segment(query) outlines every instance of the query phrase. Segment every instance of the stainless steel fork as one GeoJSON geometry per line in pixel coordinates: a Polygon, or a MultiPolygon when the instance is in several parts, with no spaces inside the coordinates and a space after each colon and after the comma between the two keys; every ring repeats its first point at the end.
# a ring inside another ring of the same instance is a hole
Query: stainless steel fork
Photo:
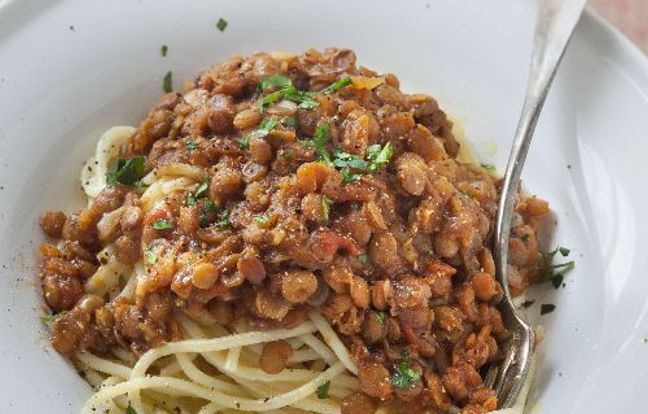
{"type": "Polygon", "coordinates": [[[536,125],[542,108],[570,38],[588,0],[538,0],[538,11],[531,66],[526,95],[504,178],[496,224],[494,252],[497,270],[497,278],[504,290],[505,296],[500,308],[504,323],[511,335],[503,350],[504,358],[500,366],[496,368],[494,383],[493,387],[497,394],[500,409],[511,407],[516,401],[527,378],[532,354],[535,347],[533,329],[521,316],[512,302],[508,285],[507,265],[508,261],[508,248],[515,197],[518,192],[521,173],[536,125]]]}

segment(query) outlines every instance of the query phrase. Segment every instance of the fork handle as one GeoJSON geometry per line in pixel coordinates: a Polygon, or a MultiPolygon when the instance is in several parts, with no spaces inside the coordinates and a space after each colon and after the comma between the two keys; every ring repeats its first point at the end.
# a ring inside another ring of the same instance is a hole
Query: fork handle
{"type": "MultiPolygon", "coordinates": [[[[502,306],[503,316],[527,332],[526,342],[534,342],[531,328],[519,314],[512,303],[508,283],[508,246],[515,198],[518,192],[522,170],[539,116],[551,85],[572,34],[588,0],[538,0],[538,10],[531,66],[525,98],[504,178],[498,209],[495,233],[495,258],[498,271],[497,278],[506,294],[502,306]]],[[[505,363],[498,374],[494,387],[500,402],[500,408],[507,408],[514,404],[525,381],[528,371],[533,343],[522,343],[525,348],[520,354],[507,355],[506,360],[510,363],[505,363]]]]}

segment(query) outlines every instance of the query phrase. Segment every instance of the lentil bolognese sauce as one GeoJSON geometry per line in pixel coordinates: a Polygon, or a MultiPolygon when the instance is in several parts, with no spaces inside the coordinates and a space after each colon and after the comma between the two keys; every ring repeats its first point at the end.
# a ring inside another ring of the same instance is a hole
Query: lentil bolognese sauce
{"type": "MultiPolygon", "coordinates": [[[[504,293],[496,280],[491,249],[500,182],[481,166],[457,161],[459,145],[446,114],[431,96],[401,93],[398,77],[357,66],[353,51],[333,48],[299,55],[258,53],[248,57],[234,57],[185,83],[181,91],[164,94],[138,128],[114,127],[101,138],[94,157],[83,167],[82,184],[89,198],[88,206],[69,215],[54,210],[41,216],[42,230],[58,242],[41,246],[43,295],[52,312],[52,346],[69,357],[96,389],[83,412],[191,412],[199,413],[255,411],[361,414],[377,412],[481,414],[497,409],[495,393],[484,384],[483,372],[500,358],[499,346],[508,334],[497,307],[504,293]]],[[[522,293],[546,265],[536,242],[536,228],[549,205],[536,197],[520,196],[510,247],[510,281],[513,294],[522,293]]]]}

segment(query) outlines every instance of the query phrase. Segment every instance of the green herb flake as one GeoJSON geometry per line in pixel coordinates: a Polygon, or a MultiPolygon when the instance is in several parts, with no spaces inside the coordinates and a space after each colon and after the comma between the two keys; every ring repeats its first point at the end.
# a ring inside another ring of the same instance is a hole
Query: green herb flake
{"type": "Polygon", "coordinates": [[[150,188],[150,184],[143,183],[140,179],[135,185],[138,189],[146,190],[149,186],[150,188]]]}
{"type": "Polygon", "coordinates": [[[378,144],[374,144],[367,148],[367,158],[369,161],[369,170],[372,172],[376,172],[386,166],[390,161],[393,154],[393,147],[389,141],[386,145],[382,147],[378,144]]]}
{"type": "Polygon", "coordinates": [[[128,406],[126,412],[126,414],[138,414],[136,410],[132,407],[131,403],[129,401],[128,406]]]}
{"type": "Polygon", "coordinates": [[[268,215],[264,214],[262,215],[258,215],[254,217],[254,221],[259,224],[264,225],[268,223],[269,222],[269,218],[268,215]]]}
{"type": "Polygon", "coordinates": [[[521,306],[526,309],[533,305],[536,302],[533,300],[527,300],[523,302],[521,306]]]}
{"type": "Polygon", "coordinates": [[[542,253],[544,257],[547,262],[551,262],[556,255],[556,254],[560,252],[560,254],[564,257],[568,256],[570,254],[571,250],[568,248],[560,246],[549,252],[543,253],[542,253]]]}
{"type": "MultiPolygon", "coordinates": [[[[549,265],[544,273],[537,279],[536,283],[540,283],[551,282],[553,286],[557,289],[563,286],[564,276],[575,268],[575,262],[574,260],[563,263],[549,265]]],[[[557,253],[560,253],[564,258],[570,254],[570,249],[563,247],[559,247],[549,252],[543,254],[544,259],[547,263],[551,263],[554,259],[557,253]]]]}
{"type": "Polygon", "coordinates": [[[366,264],[369,262],[369,258],[368,254],[364,253],[357,255],[358,260],[362,263],[365,264],[366,264]]]}
{"type": "Polygon", "coordinates": [[[187,198],[186,205],[189,206],[195,206],[197,204],[197,200],[194,196],[190,196],[187,198]]]}
{"type": "Polygon", "coordinates": [[[399,363],[396,368],[389,381],[396,387],[400,389],[409,389],[413,384],[421,379],[421,375],[409,366],[409,355],[406,353],[404,353],[403,358],[399,363]]]}
{"type": "Polygon", "coordinates": [[[317,386],[316,394],[319,400],[320,399],[324,399],[328,398],[330,383],[330,381],[328,381],[318,387],[317,386]]]}
{"type": "Polygon", "coordinates": [[[172,225],[168,220],[164,219],[159,219],[154,222],[151,226],[153,229],[162,231],[165,230],[169,230],[174,229],[172,225]]]}
{"type": "Polygon", "coordinates": [[[194,195],[195,198],[200,198],[204,196],[206,196],[206,191],[208,190],[210,181],[209,177],[205,177],[201,182],[201,183],[196,190],[195,194],[194,195]]]}
{"type": "Polygon", "coordinates": [[[349,85],[353,82],[351,78],[350,77],[346,77],[341,79],[326,87],[319,92],[321,94],[325,94],[332,93],[340,89],[349,85]]]}
{"type": "Polygon", "coordinates": [[[168,52],[168,46],[166,45],[162,45],[160,49],[160,53],[162,57],[166,57],[168,52]]]}
{"type": "Polygon", "coordinates": [[[285,117],[281,120],[281,124],[286,127],[294,129],[297,129],[299,125],[296,117],[288,116],[290,117],[285,117]]]}
{"type": "Polygon", "coordinates": [[[310,92],[296,90],[298,89],[293,86],[287,87],[266,95],[262,98],[259,103],[262,109],[282,99],[285,99],[297,103],[299,108],[306,109],[312,109],[318,105],[317,101],[314,98],[314,94],[310,92]]]}
{"type": "Polygon", "coordinates": [[[519,237],[522,241],[526,243],[527,242],[529,241],[530,237],[530,235],[526,233],[524,234],[523,234],[519,237]]]}
{"type": "Polygon", "coordinates": [[[363,174],[353,173],[350,168],[346,167],[340,171],[342,178],[343,183],[347,184],[350,183],[354,182],[359,181],[363,174]]]}
{"type": "Polygon", "coordinates": [[[362,174],[359,172],[366,172],[375,173],[388,164],[393,154],[393,148],[391,143],[387,143],[384,147],[378,144],[371,145],[366,152],[367,161],[353,154],[337,150],[334,154],[334,158],[332,162],[335,167],[339,168],[344,183],[349,183],[357,181],[361,178],[362,174]]]}
{"type": "Polygon", "coordinates": [[[296,92],[296,88],[292,87],[287,87],[289,88],[282,89],[271,93],[264,96],[259,102],[260,106],[264,108],[281,99],[282,99],[289,89],[294,89],[296,92]]]}
{"type": "Polygon", "coordinates": [[[203,204],[203,212],[208,214],[209,213],[215,212],[217,211],[217,207],[216,205],[211,199],[207,198],[206,198],[203,204]]]}
{"type": "Polygon", "coordinates": [[[118,160],[117,169],[113,172],[108,172],[106,175],[106,181],[109,186],[114,186],[118,184],[122,184],[131,186],[135,186],[144,175],[145,171],[145,158],[142,156],[137,156],[127,160],[121,158],[118,160]]]}
{"type": "Polygon", "coordinates": [[[259,91],[263,91],[267,89],[274,88],[285,88],[293,86],[291,79],[285,76],[276,74],[278,75],[271,75],[263,78],[260,82],[258,88],[259,91]]]}
{"type": "Polygon", "coordinates": [[[540,310],[540,314],[543,315],[551,313],[555,310],[556,306],[552,304],[541,304],[540,310]]]}
{"type": "Polygon", "coordinates": [[[146,262],[150,265],[152,265],[156,263],[157,259],[157,254],[154,252],[150,250],[145,250],[144,254],[145,256],[146,262]]]}
{"type": "Polygon", "coordinates": [[[222,17],[217,21],[216,26],[216,27],[220,32],[224,32],[228,25],[228,22],[224,19],[222,17]]]}
{"type": "Polygon", "coordinates": [[[376,312],[375,316],[377,321],[382,324],[384,324],[386,320],[386,316],[385,312],[379,311],[381,312],[376,312]]]}
{"type": "Polygon", "coordinates": [[[219,228],[224,228],[229,226],[230,225],[229,218],[229,213],[227,209],[222,209],[218,214],[216,222],[213,224],[219,228]]]}
{"type": "Polygon", "coordinates": [[[361,170],[368,170],[368,163],[359,157],[358,156],[341,151],[337,150],[334,154],[333,164],[338,168],[343,168],[361,170]]]}
{"type": "MultiPolygon", "coordinates": [[[[259,138],[264,138],[274,129],[281,123],[274,119],[263,119],[260,124],[258,129],[251,134],[252,137],[259,138]]],[[[248,139],[248,148],[249,146],[249,137],[248,139]]]]}
{"type": "Polygon", "coordinates": [[[289,161],[293,159],[293,150],[290,148],[288,148],[284,150],[283,149],[282,156],[285,160],[289,161]]]}
{"type": "Polygon", "coordinates": [[[40,316],[40,319],[43,324],[47,324],[52,323],[61,317],[68,313],[69,312],[64,310],[59,313],[55,314],[48,314],[40,316]]]}
{"type": "Polygon", "coordinates": [[[322,208],[323,216],[324,220],[328,221],[329,220],[330,210],[330,205],[332,204],[332,200],[324,194],[322,197],[322,208]]]}
{"type": "Polygon", "coordinates": [[[244,135],[238,140],[238,144],[240,148],[245,149],[249,149],[250,144],[249,139],[250,141],[250,136],[248,135],[244,135]]]}
{"type": "Polygon", "coordinates": [[[570,261],[565,263],[550,266],[545,273],[538,279],[537,283],[551,282],[554,288],[558,289],[563,283],[565,275],[569,272],[575,268],[575,261],[570,261]]]}
{"type": "Polygon", "coordinates": [[[165,75],[163,79],[163,92],[168,93],[172,92],[173,88],[172,73],[171,71],[168,71],[165,75]]]}
{"type": "MultiPolygon", "coordinates": [[[[269,86],[283,86],[283,88],[268,94],[259,100],[259,104],[262,109],[282,99],[285,99],[297,103],[299,108],[304,109],[312,109],[319,105],[315,98],[319,95],[332,93],[343,87],[347,86],[352,83],[351,78],[347,77],[337,81],[318,92],[301,91],[294,87],[289,79],[279,75],[274,75],[271,81],[265,84],[269,86]]],[[[262,81],[259,85],[259,89],[263,92],[266,88],[262,81]]]]}
{"type": "Polygon", "coordinates": [[[488,171],[486,172],[492,173],[496,172],[496,168],[493,164],[487,163],[482,163],[481,166],[483,168],[486,170],[488,171]]]}
{"type": "Polygon", "coordinates": [[[555,289],[559,289],[560,287],[563,283],[564,279],[564,275],[562,274],[556,274],[551,280],[551,282],[555,289]]]}
{"type": "Polygon", "coordinates": [[[317,125],[314,136],[314,139],[302,141],[304,145],[310,148],[314,148],[318,156],[318,160],[324,161],[328,164],[331,164],[331,159],[326,147],[331,137],[329,126],[327,123],[321,123],[317,125]]]}
{"type": "Polygon", "coordinates": [[[187,141],[185,145],[185,149],[189,152],[196,150],[199,146],[200,145],[196,142],[192,140],[188,141],[187,141]]]}

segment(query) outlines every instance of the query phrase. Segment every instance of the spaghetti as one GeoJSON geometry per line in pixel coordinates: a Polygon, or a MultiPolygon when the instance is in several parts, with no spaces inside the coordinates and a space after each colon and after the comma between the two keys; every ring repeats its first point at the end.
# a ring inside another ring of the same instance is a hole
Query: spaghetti
{"type": "MultiPolygon", "coordinates": [[[[358,390],[357,380],[344,371],[357,373],[357,369],[344,346],[326,320],[316,313],[311,313],[311,321],[293,329],[262,332],[250,332],[229,335],[226,327],[216,326],[208,330],[197,325],[185,317],[180,317],[184,338],[195,338],[171,343],[148,351],[134,364],[132,358],[121,353],[115,356],[119,362],[99,357],[87,352],[80,352],[76,357],[88,379],[99,389],[87,402],[82,413],[109,412],[121,412],[130,405],[137,413],[166,412],[209,414],[233,409],[252,412],[281,412],[282,408],[291,407],[298,411],[328,414],[338,412],[341,398],[358,390]],[[282,339],[298,339],[290,367],[285,373],[274,375],[265,374],[254,364],[258,356],[250,347],[282,339]],[[313,398],[317,389],[329,381],[331,397],[326,403],[313,398]],[[218,370],[222,379],[206,373],[194,363],[198,356],[203,363],[209,364],[212,370],[218,370]],[[163,375],[155,376],[146,374],[152,366],[163,375]],[[196,400],[187,402],[177,401],[178,397],[196,400]],[[319,333],[326,344],[312,334],[319,333]],[[168,406],[168,401],[176,401],[176,405],[168,406]],[[258,390],[265,390],[261,399],[258,390]],[[118,397],[128,394],[128,400],[118,397]],[[173,396],[173,400],[166,400],[169,394],[173,396]]],[[[86,283],[87,291],[102,295],[109,292],[112,299],[118,296],[134,298],[136,281],[143,272],[145,263],[139,262],[131,267],[124,266],[114,258],[114,246],[107,246],[97,255],[105,261],[86,283]]],[[[94,157],[87,162],[96,166],[91,173],[84,167],[81,178],[85,192],[91,201],[106,187],[106,173],[114,167],[119,152],[113,149],[123,145],[135,129],[121,126],[111,128],[99,140],[94,157]]],[[[173,192],[187,190],[203,177],[202,170],[186,165],[177,165],[171,168],[153,170],[142,181],[149,186],[140,198],[145,210],[149,210],[173,192]]]]}
{"type": "MultiPolygon", "coordinates": [[[[349,50],[331,49],[321,53],[312,50],[302,56],[257,54],[247,58],[237,57],[200,75],[183,93],[165,94],[138,128],[115,126],[102,135],[80,178],[88,200],[87,207],[68,216],[61,212],[48,212],[42,218],[42,229],[59,243],[41,247],[43,292],[47,304],[59,315],[53,323],[52,343],[57,351],[71,357],[95,390],[81,413],[234,413],[238,412],[371,414],[432,412],[470,414],[496,412],[497,398],[479,373],[499,359],[499,345],[507,336],[497,305],[502,296],[489,246],[497,201],[496,181],[484,168],[462,161],[450,121],[431,97],[400,93],[397,77],[355,67],[355,55],[349,50]]],[[[538,218],[548,211],[547,203],[532,197],[520,198],[512,239],[511,290],[520,294],[546,264],[535,239],[538,218]]],[[[503,414],[522,412],[523,402],[503,414]]]]}

